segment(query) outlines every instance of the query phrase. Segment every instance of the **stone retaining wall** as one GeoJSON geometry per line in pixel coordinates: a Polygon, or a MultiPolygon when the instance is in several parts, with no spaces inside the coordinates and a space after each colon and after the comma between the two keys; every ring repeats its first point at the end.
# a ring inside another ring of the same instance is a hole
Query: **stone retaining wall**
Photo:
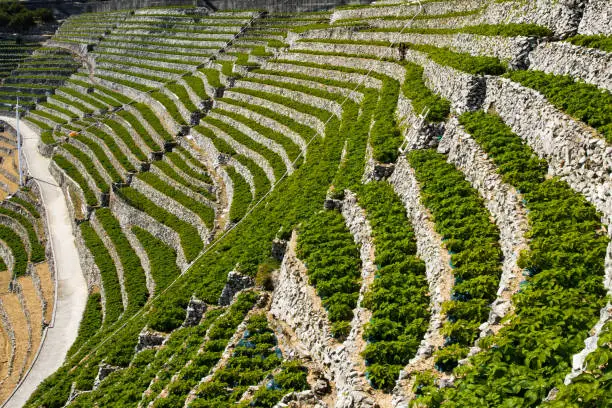
{"type": "Polygon", "coordinates": [[[373,407],[375,403],[364,389],[362,384],[363,380],[354,370],[351,362],[354,357],[345,347],[333,339],[327,314],[315,290],[308,282],[306,267],[297,257],[295,251],[298,234],[294,232],[281,265],[274,292],[270,312],[273,317],[284,322],[294,331],[298,341],[302,343],[308,351],[313,360],[327,368],[337,390],[337,398],[335,406],[339,408],[358,407],[373,407]]]}
{"type": "Polygon", "coordinates": [[[594,130],[562,113],[548,102],[545,97],[533,90],[524,87],[505,78],[489,77],[487,81],[487,93],[484,106],[485,110],[495,110],[509,127],[518,135],[541,157],[549,162],[549,173],[560,177],[604,214],[606,225],[612,222],[612,146],[607,145],[603,138],[596,136],[594,130]]]}
{"type": "Polygon", "coordinates": [[[325,135],[325,127],[323,122],[316,117],[295,110],[274,102],[247,94],[230,90],[225,92],[224,97],[230,98],[242,102],[264,107],[285,116],[287,116],[296,121],[306,126],[310,127],[322,137],[325,135]]]}
{"type": "Polygon", "coordinates": [[[113,261],[114,266],[116,270],[120,287],[122,302],[124,310],[127,308],[129,300],[125,287],[125,272],[119,256],[113,243],[108,234],[98,220],[95,211],[90,218],[90,224],[100,238],[113,261]]]}
{"type": "Polygon", "coordinates": [[[465,174],[467,180],[478,192],[495,221],[500,233],[500,244],[504,258],[502,268],[502,272],[496,299],[491,306],[488,321],[481,326],[481,337],[495,330],[501,320],[512,308],[512,297],[519,289],[519,284],[523,280],[522,269],[518,267],[517,262],[521,252],[529,249],[526,236],[530,229],[526,214],[527,210],[522,203],[523,198],[514,187],[505,183],[497,172],[496,166],[489,160],[488,156],[477,143],[460,125],[456,118],[452,118],[446,125],[446,131],[438,148],[439,152],[447,154],[449,163],[453,164],[465,174]]]}
{"type": "Polygon", "coordinates": [[[217,100],[215,103],[215,107],[225,110],[231,111],[244,116],[255,121],[261,125],[280,133],[291,139],[295,144],[299,146],[303,154],[306,155],[306,142],[301,135],[290,128],[266,116],[261,115],[255,112],[240,106],[228,104],[222,101],[217,100]]]}
{"type": "Polygon", "coordinates": [[[253,130],[241,122],[237,121],[230,117],[218,114],[215,112],[211,112],[209,116],[222,121],[244,134],[258,143],[266,147],[280,156],[290,176],[293,172],[293,165],[282,145],[268,138],[253,130]]]}
{"type": "Polygon", "coordinates": [[[371,70],[380,74],[387,75],[403,84],[406,74],[405,69],[400,65],[396,63],[366,58],[323,55],[309,54],[293,52],[288,52],[280,55],[279,58],[294,61],[319,64],[353,68],[364,70],[371,70]]]}
{"type": "Polygon", "coordinates": [[[571,75],[572,77],[581,79],[589,83],[612,92],[612,54],[596,49],[577,46],[567,42],[547,42],[539,45],[529,54],[529,68],[533,70],[537,70],[558,75],[571,75]]]}
{"type": "Polygon", "coordinates": [[[268,162],[261,154],[246,147],[238,142],[221,130],[214,126],[208,123],[203,123],[204,126],[212,130],[216,136],[228,143],[238,154],[241,154],[253,160],[265,173],[271,184],[273,184],[276,180],[272,166],[268,162]]]}
{"type": "Polygon", "coordinates": [[[444,340],[440,330],[446,318],[442,310],[442,303],[449,300],[454,282],[453,275],[450,265],[450,257],[442,242],[442,238],[436,233],[432,218],[428,211],[421,202],[420,188],[413,171],[405,157],[401,156],[398,160],[394,171],[389,180],[395,191],[406,207],[407,215],[413,227],[417,244],[417,255],[425,262],[426,270],[426,277],[429,285],[431,317],[428,328],[414,358],[410,360],[409,364],[400,374],[400,378],[393,394],[394,406],[403,406],[406,401],[407,372],[412,371],[412,367],[425,366],[433,368],[433,352],[444,345],[444,340]]]}
{"type": "Polygon", "coordinates": [[[125,202],[122,198],[117,195],[111,195],[110,206],[113,213],[120,223],[122,229],[127,229],[134,225],[138,226],[146,230],[154,236],[175,250],[177,254],[177,264],[181,269],[185,269],[188,265],[181,245],[180,236],[172,229],[160,223],[147,214],[136,209],[125,202]]]}
{"type": "Polygon", "coordinates": [[[584,10],[583,16],[580,22],[578,29],[579,34],[593,35],[597,34],[612,35],[612,3],[608,0],[588,0],[584,10]]]}

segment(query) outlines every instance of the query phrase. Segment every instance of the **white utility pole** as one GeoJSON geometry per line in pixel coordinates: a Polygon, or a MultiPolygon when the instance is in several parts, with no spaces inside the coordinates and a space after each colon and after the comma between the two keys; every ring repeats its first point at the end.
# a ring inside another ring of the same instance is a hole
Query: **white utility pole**
{"type": "Polygon", "coordinates": [[[21,138],[19,126],[19,97],[17,97],[16,112],[16,129],[17,137],[18,159],[19,181],[19,187],[23,187],[23,175],[21,159],[21,138]]]}

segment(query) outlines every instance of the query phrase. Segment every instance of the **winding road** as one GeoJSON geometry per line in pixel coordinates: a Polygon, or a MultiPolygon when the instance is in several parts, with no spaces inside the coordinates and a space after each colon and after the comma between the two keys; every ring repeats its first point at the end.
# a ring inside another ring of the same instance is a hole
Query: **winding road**
{"type": "MultiPolygon", "coordinates": [[[[50,160],[41,155],[38,150],[39,135],[26,124],[20,121],[20,128],[23,139],[23,154],[26,160],[29,174],[39,185],[46,213],[49,233],[54,256],[56,288],[52,322],[47,329],[37,356],[30,370],[11,396],[1,408],[21,408],[40,383],[61,366],[70,347],[75,340],[86,303],[88,292],[86,283],[81,269],[66,200],[62,190],[50,173],[49,168],[50,160]]],[[[0,116],[0,120],[7,122],[10,126],[15,127],[15,118],[4,117],[0,116]]]]}

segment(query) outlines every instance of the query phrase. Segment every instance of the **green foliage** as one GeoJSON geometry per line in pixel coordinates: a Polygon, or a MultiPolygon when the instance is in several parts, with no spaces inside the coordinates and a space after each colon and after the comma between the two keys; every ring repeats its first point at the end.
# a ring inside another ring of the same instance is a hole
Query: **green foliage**
{"type": "Polygon", "coordinates": [[[360,278],[361,262],[359,252],[351,234],[347,229],[342,215],[335,211],[323,211],[313,215],[301,229],[298,241],[298,254],[308,269],[309,282],[317,289],[317,293],[323,301],[323,305],[327,310],[329,319],[332,324],[332,331],[335,337],[342,341],[346,336],[350,328],[348,324],[353,317],[353,310],[356,304],[360,287],[360,278]]]}
{"type": "Polygon", "coordinates": [[[110,189],[106,181],[100,174],[91,158],[86,154],[75,146],[69,143],[62,144],[62,148],[72,155],[76,160],[80,161],[85,168],[88,174],[91,176],[95,183],[102,193],[108,193],[110,189]]]}
{"type": "Polygon", "coordinates": [[[141,180],[166,196],[182,205],[189,210],[196,214],[210,230],[214,227],[215,214],[214,210],[203,201],[197,200],[168,184],[156,175],[150,172],[141,172],[137,177],[141,180]]]}
{"type": "Polygon", "coordinates": [[[371,182],[361,187],[358,196],[360,206],[366,211],[372,230],[376,250],[375,254],[378,271],[370,290],[365,296],[363,305],[372,311],[372,317],[365,330],[363,336],[368,343],[363,354],[368,365],[367,374],[373,385],[388,391],[395,385],[399,372],[414,355],[427,328],[430,315],[429,308],[428,284],[425,275],[425,263],[416,256],[416,243],[413,230],[402,203],[389,184],[380,182],[371,182]]]}
{"type": "Polygon", "coordinates": [[[451,254],[451,265],[455,279],[451,301],[447,302],[443,306],[448,318],[442,330],[448,344],[458,343],[464,346],[471,346],[478,335],[478,326],[487,318],[489,310],[488,306],[495,298],[501,271],[502,254],[499,243],[499,230],[491,221],[491,217],[478,193],[464,178],[463,173],[447,162],[445,156],[433,150],[416,150],[407,155],[408,160],[415,171],[415,177],[420,184],[423,203],[432,213],[436,231],[442,236],[445,245],[451,254]]]}
{"type": "Polygon", "coordinates": [[[175,103],[173,99],[169,97],[161,91],[155,91],[150,94],[151,97],[161,103],[171,117],[180,125],[187,125],[187,123],[181,114],[175,103]]]}
{"type": "Polygon", "coordinates": [[[146,285],[146,279],[144,270],[141,265],[140,260],[122,230],[118,221],[113,215],[110,209],[103,208],[96,211],[95,216],[112,242],[118,255],[123,268],[124,287],[127,294],[128,304],[125,313],[129,315],[139,310],[146,302],[148,298],[148,291],[146,285]]]}
{"type": "Polygon", "coordinates": [[[176,231],[180,238],[181,244],[186,258],[188,262],[192,261],[199,253],[203,247],[203,243],[199,238],[199,234],[196,228],[188,223],[180,219],[152,202],[144,195],[129,187],[118,189],[116,194],[126,201],[131,206],[140,211],[144,212],[159,222],[176,231]]]}
{"type": "MultiPolygon", "coordinates": [[[[208,331],[208,341],[203,344],[202,348],[192,360],[192,364],[180,370],[175,381],[172,382],[168,388],[169,392],[167,397],[158,399],[152,407],[182,406],[190,390],[198,384],[202,378],[206,376],[219,360],[224,350],[237,327],[244,319],[249,310],[253,307],[258,297],[256,292],[243,292],[230,307],[228,311],[215,321],[208,331]]],[[[222,375],[226,379],[239,375],[229,361],[225,367],[229,371],[218,370],[213,378],[212,384],[217,382],[218,375],[222,375]]],[[[229,358],[231,362],[235,357],[240,362],[244,362],[245,355],[237,356],[238,352],[244,350],[244,354],[252,351],[260,351],[256,346],[253,350],[247,347],[240,348],[236,347],[234,357],[229,358]]],[[[263,330],[257,326],[261,326],[250,320],[247,330],[256,336],[263,330]]],[[[207,399],[212,394],[203,394],[207,399]]],[[[250,365],[251,372],[256,368],[250,365]]],[[[248,372],[246,364],[244,370],[248,372]]],[[[253,359],[256,365],[258,361],[253,359]]],[[[246,372],[245,377],[249,378],[246,372]]],[[[218,392],[225,392],[223,389],[218,392]]],[[[202,395],[202,389],[199,394],[202,395]]]]}
{"type": "Polygon", "coordinates": [[[409,49],[422,52],[426,54],[435,62],[441,65],[445,65],[473,75],[501,75],[506,71],[506,67],[496,57],[480,56],[473,56],[468,53],[458,53],[446,48],[440,48],[429,45],[419,45],[406,43],[399,46],[405,46],[409,49]]]}
{"type": "Polygon", "coordinates": [[[275,347],[277,342],[273,331],[268,327],[266,315],[262,313],[251,316],[247,322],[247,326],[242,338],[234,349],[232,357],[230,357],[225,366],[217,370],[210,381],[202,384],[198,391],[198,397],[188,405],[192,407],[208,407],[212,404],[221,405],[235,403],[241,396],[243,391],[249,386],[257,385],[261,381],[276,368],[280,365],[281,359],[277,354],[281,352],[275,347]]]}
{"type": "Polygon", "coordinates": [[[79,328],[77,338],[71,347],[68,353],[69,356],[73,355],[83,344],[90,337],[101,327],[103,318],[102,311],[101,294],[97,292],[89,295],[83,316],[79,328]]]}
{"type": "Polygon", "coordinates": [[[90,206],[96,206],[98,203],[98,199],[87,183],[85,179],[77,168],[69,161],[62,155],[57,154],[52,157],[53,161],[82,189],[86,203],[90,206]]]}
{"type": "MultiPolygon", "coordinates": [[[[12,218],[20,224],[26,229],[31,250],[30,257],[30,261],[34,263],[45,261],[45,251],[39,240],[35,229],[31,222],[26,217],[21,214],[4,207],[0,207],[0,214],[12,218]]],[[[11,201],[16,197],[12,196],[11,201]]],[[[27,201],[19,199],[24,202],[27,201]]]]}
{"type": "Polygon", "coordinates": [[[123,125],[116,121],[108,119],[104,123],[109,126],[118,137],[123,141],[130,151],[138,160],[143,161],[147,160],[146,156],[138,146],[135,141],[132,137],[129,132],[123,125]]]}
{"type": "Polygon", "coordinates": [[[205,166],[200,161],[196,159],[185,149],[180,146],[176,146],[173,152],[165,154],[165,157],[169,159],[172,163],[186,174],[191,177],[208,184],[212,184],[212,180],[205,166]]]}
{"type": "Polygon", "coordinates": [[[404,64],[406,71],[406,78],[402,88],[404,94],[411,102],[414,111],[417,115],[429,108],[429,113],[426,119],[429,122],[444,122],[450,113],[450,102],[433,92],[427,87],[423,78],[423,68],[416,64],[406,61],[404,64]]]}
{"type": "Polygon", "coordinates": [[[118,112],[119,117],[120,116],[128,122],[136,133],[152,151],[159,151],[160,147],[150,135],[144,127],[136,117],[130,112],[126,110],[122,110],[118,112]]]}
{"type": "Polygon", "coordinates": [[[394,80],[387,80],[383,82],[383,87],[380,93],[380,98],[374,116],[374,124],[370,132],[371,142],[373,150],[373,155],[375,159],[384,163],[391,163],[398,157],[398,150],[402,141],[402,136],[395,119],[395,111],[400,89],[399,83],[394,80]]]}
{"type": "Polygon", "coordinates": [[[229,216],[230,218],[230,222],[237,222],[244,217],[253,199],[249,185],[239,173],[233,167],[226,167],[225,170],[232,181],[233,187],[233,193],[229,216]]]}
{"type": "Polygon", "coordinates": [[[242,408],[254,407],[258,408],[271,408],[277,404],[283,396],[291,392],[298,392],[308,388],[307,377],[307,369],[301,365],[299,361],[286,361],[281,364],[280,372],[269,381],[255,392],[252,399],[241,402],[237,407],[242,408]]]}
{"type": "Polygon", "coordinates": [[[159,170],[168,177],[177,182],[183,186],[196,193],[204,196],[209,200],[214,202],[217,198],[214,194],[210,192],[208,188],[199,186],[200,185],[195,184],[181,175],[175,169],[169,162],[165,161],[156,161],[151,164],[159,170]]]}
{"type": "Polygon", "coordinates": [[[51,10],[46,8],[41,8],[34,10],[30,10],[18,1],[13,0],[11,1],[4,1],[0,2],[0,31],[21,33],[26,32],[37,25],[43,23],[53,22],[54,20],[53,14],[51,10]]]}
{"type": "Polygon", "coordinates": [[[91,253],[98,268],[100,270],[101,282],[103,286],[105,295],[105,325],[109,325],[117,320],[123,311],[123,306],[121,294],[121,290],[117,272],[112,258],[101,240],[89,222],[85,222],[80,224],[81,233],[85,244],[91,253]]]}
{"type": "Polygon", "coordinates": [[[155,237],[147,231],[135,225],[132,230],[144,248],[150,263],[151,269],[151,274],[155,283],[155,289],[157,294],[167,287],[181,272],[176,263],[177,254],[175,250],[169,247],[162,241],[155,237]]]}
{"type": "Polygon", "coordinates": [[[14,261],[14,265],[12,273],[15,278],[25,275],[27,271],[28,255],[25,247],[19,235],[5,225],[0,225],[0,238],[8,247],[13,256],[14,261]]]}
{"type": "Polygon", "coordinates": [[[569,38],[566,40],[575,45],[580,46],[599,49],[608,53],[612,52],[612,36],[600,34],[601,35],[577,35],[569,38]]]}
{"type": "Polygon", "coordinates": [[[36,206],[29,201],[23,199],[16,195],[14,195],[8,200],[15,203],[21,206],[22,207],[35,218],[38,219],[40,218],[40,214],[37,209],[36,206]]]}
{"type": "Polygon", "coordinates": [[[596,86],[576,80],[570,76],[564,76],[549,74],[539,71],[511,71],[505,75],[516,82],[536,90],[541,93],[555,106],[569,115],[583,122],[596,129],[608,143],[612,143],[612,93],[606,90],[601,89],[596,86]]]}
{"type": "Polygon", "coordinates": [[[86,137],[82,135],[74,136],[74,139],[82,143],[89,148],[96,158],[100,163],[104,169],[108,174],[112,181],[117,182],[124,180],[119,173],[115,168],[103,149],[100,145],[90,138],[86,137]]]}
{"type": "MultiPolygon", "coordinates": [[[[553,32],[549,28],[534,24],[525,24],[510,23],[506,24],[483,24],[472,26],[467,26],[455,28],[407,28],[402,31],[404,34],[409,33],[443,35],[448,34],[463,33],[487,36],[517,37],[521,36],[526,37],[545,37],[552,36],[553,32]]],[[[366,31],[373,31],[378,32],[383,31],[388,31],[395,32],[400,30],[395,27],[390,28],[377,28],[366,31]]]]}
{"type": "MultiPolygon", "coordinates": [[[[519,293],[514,296],[515,315],[498,334],[481,340],[480,345],[485,351],[470,358],[470,365],[461,368],[461,377],[455,383],[455,388],[429,392],[433,401],[444,401],[457,406],[474,405],[474,401],[480,401],[478,405],[500,405],[502,401],[518,406],[537,406],[553,387],[560,387],[571,366],[572,356],[584,347],[584,340],[599,317],[599,313],[606,301],[602,278],[604,274],[604,261],[608,239],[602,231],[600,217],[590,203],[557,178],[544,179],[547,172],[529,148],[515,149],[523,142],[498,117],[478,113],[462,115],[461,121],[494,162],[505,181],[511,181],[520,187],[528,213],[530,227],[530,251],[522,254],[518,263],[529,277],[519,293]],[[523,167],[526,172],[516,172],[523,167]]],[[[582,406],[602,406],[595,402],[606,398],[588,384],[588,376],[585,384],[578,382],[577,391],[584,394],[590,402],[582,406]]],[[[572,406],[571,395],[571,391],[558,403],[564,406],[572,406]]]]}

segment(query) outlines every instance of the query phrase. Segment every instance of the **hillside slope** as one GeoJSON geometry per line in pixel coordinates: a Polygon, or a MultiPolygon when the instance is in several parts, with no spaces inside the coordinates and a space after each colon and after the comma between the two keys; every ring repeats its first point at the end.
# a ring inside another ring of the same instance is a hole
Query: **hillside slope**
{"type": "Polygon", "coordinates": [[[212,11],[205,8],[159,8],[81,15],[68,19],[44,48],[71,54],[81,66],[23,118],[41,133],[40,151],[52,159],[51,170],[68,199],[83,270],[90,292],[79,334],[62,368],[42,383],[26,407],[138,407],[305,406],[351,407],[424,406],[606,406],[612,403],[609,380],[612,271],[612,57],[609,1],[594,0],[584,3],[458,0],[415,2],[379,1],[371,5],[300,14],[249,11],[212,11]]]}

